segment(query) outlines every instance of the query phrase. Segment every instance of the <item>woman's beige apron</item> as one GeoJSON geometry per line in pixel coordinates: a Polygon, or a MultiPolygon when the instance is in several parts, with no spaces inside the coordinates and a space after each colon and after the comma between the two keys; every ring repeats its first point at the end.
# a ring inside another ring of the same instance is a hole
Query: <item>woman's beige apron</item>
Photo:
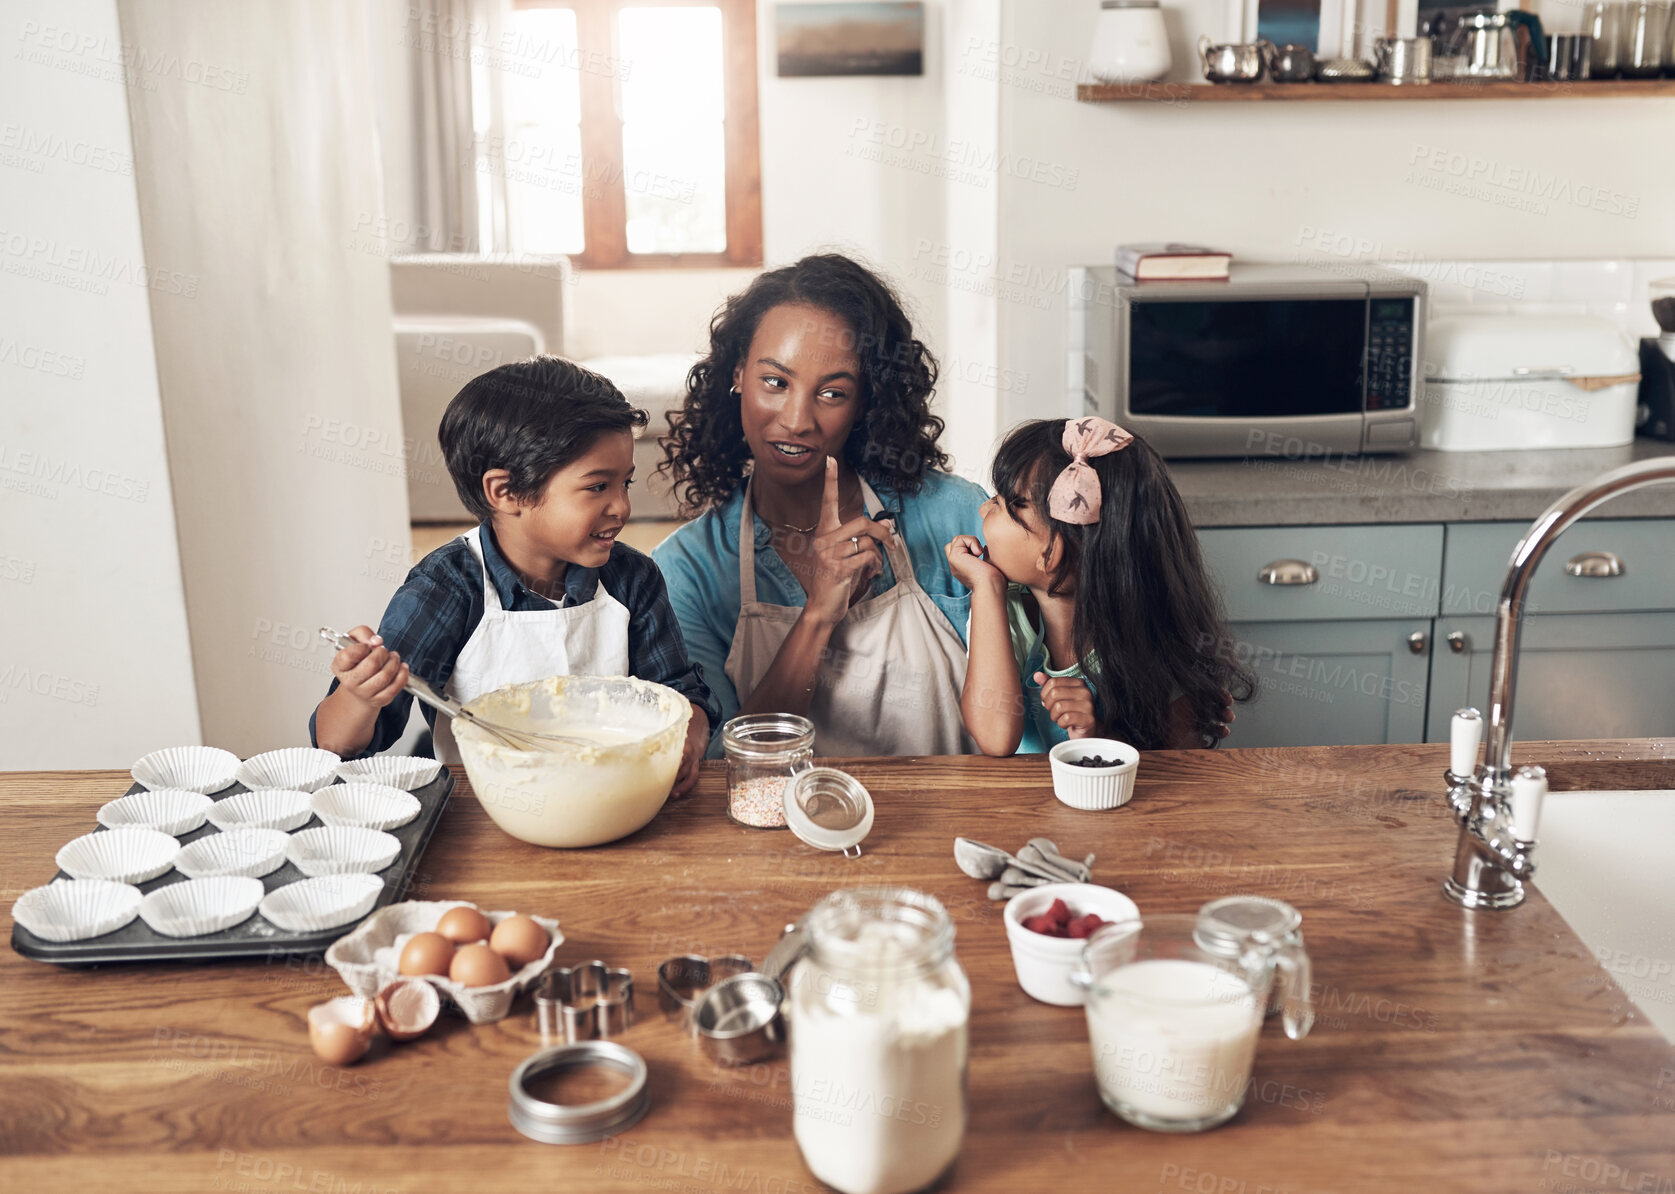
{"type": "MultiPolygon", "coordinates": [[[[963,725],[959,703],[967,666],[967,649],[945,616],[919,584],[901,536],[892,534],[884,545],[896,582],[891,589],[854,605],[833,630],[807,715],[815,725],[817,753],[830,757],[961,754],[973,749],[963,725]]],[[[743,705],[769,669],[803,608],[768,604],[756,600],[755,529],[752,497],[746,486],[740,529],[740,612],[725,670],[743,705]]],[[[872,488],[862,479],[866,512],[875,516],[883,507],[872,488]]]]}

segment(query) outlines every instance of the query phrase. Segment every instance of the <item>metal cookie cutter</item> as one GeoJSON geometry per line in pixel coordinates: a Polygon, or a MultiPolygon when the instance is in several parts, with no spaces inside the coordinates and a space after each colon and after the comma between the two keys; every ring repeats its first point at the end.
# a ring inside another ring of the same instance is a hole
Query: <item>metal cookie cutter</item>
{"type": "Polygon", "coordinates": [[[570,967],[556,968],[543,976],[535,990],[535,1020],[544,1045],[560,1040],[570,1043],[618,1035],[627,1029],[634,1021],[633,979],[629,969],[608,968],[603,961],[593,960],[570,967]]]}
{"type": "Polygon", "coordinates": [[[665,960],[658,968],[659,1003],[667,1019],[679,1021],[682,1031],[695,1034],[697,1030],[692,1015],[695,1005],[709,988],[732,976],[751,972],[754,968],[750,959],[741,955],[728,955],[712,958],[690,955],[680,955],[665,960]]]}

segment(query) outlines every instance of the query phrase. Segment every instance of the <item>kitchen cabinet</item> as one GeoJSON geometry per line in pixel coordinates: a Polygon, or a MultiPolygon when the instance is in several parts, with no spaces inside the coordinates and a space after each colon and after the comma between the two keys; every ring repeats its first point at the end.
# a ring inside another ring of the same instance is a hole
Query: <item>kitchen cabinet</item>
{"type": "Polygon", "coordinates": [[[1240,709],[1228,746],[1333,745],[1421,741],[1424,733],[1432,622],[1439,608],[1444,539],[1441,525],[1374,525],[1205,529],[1199,536],[1207,567],[1221,589],[1239,658],[1257,675],[1257,698],[1240,709]]]}
{"type": "MultiPolygon", "coordinates": [[[[1210,528],[1198,533],[1207,565],[1221,590],[1240,656],[1258,674],[1258,697],[1240,710],[1228,746],[1285,746],[1444,741],[1452,713],[1467,703],[1486,708],[1494,613],[1511,551],[1529,522],[1210,528]]],[[[1675,733],[1675,519],[1590,520],[1569,529],[1539,566],[1527,599],[1515,724],[1519,737],[1663,736],[1675,733]]]]}
{"type": "Polygon", "coordinates": [[[1257,696],[1250,704],[1239,707],[1230,746],[1340,745],[1421,741],[1424,734],[1429,664],[1428,645],[1430,619],[1342,622],[1239,623],[1233,626],[1241,656],[1257,676],[1257,696]]]}
{"type": "MultiPolygon", "coordinates": [[[[1527,596],[1513,726],[1519,738],[1653,737],[1675,734],[1675,520],[1589,520],[1582,520],[1557,539],[1536,571],[1527,596]]],[[[1528,526],[1524,522],[1448,526],[1441,607],[1434,636],[1427,741],[1446,740],[1451,713],[1468,703],[1486,710],[1495,608],[1511,551],[1528,526]]]]}

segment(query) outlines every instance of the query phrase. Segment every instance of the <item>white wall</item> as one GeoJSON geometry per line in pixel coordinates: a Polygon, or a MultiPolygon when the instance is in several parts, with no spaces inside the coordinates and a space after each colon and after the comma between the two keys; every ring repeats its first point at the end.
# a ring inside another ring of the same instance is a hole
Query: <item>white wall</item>
{"type": "Polygon", "coordinates": [[[234,5],[205,5],[183,0],[122,0],[122,37],[162,61],[180,62],[184,73],[132,91],[134,140],[146,260],[198,278],[190,303],[153,291],[152,312],[205,741],[245,754],[307,741],[307,715],[326,689],[328,651],[314,636],[316,626],[375,622],[404,571],[399,548],[409,536],[387,266],[382,254],[361,249],[355,230],[380,204],[366,21],[361,7],[332,0],[250,0],[234,5]]]}
{"type": "MultiPolygon", "coordinates": [[[[947,292],[926,253],[944,239],[944,186],[949,173],[968,174],[944,158],[947,146],[943,95],[946,3],[927,0],[923,77],[778,78],[773,0],[758,0],[758,71],[765,264],[770,268],[818,251],[843,251],[873,266],[897,284],[919,337],[941,356],[947,331],[947,292]]],[[[993,186],[992,180],[973,180],[960,184],[980,190],[993,186]]]]}
{"type": "Polygon", "coordinates": [[[575,270],[565,296],[565,355],[576,359],[612,355],[644,355],[704,351],[707,347],[710,318],[728,296],[747,287],[757,271],[753,269],[679,270],[575,270]]]}
{"type": "Polygon", "coordinates": [[[6,6],[7,63],[0,73],[0,526],[0,623],[6,627],[0,661],[0,769],[125,767],[154,747],[199,742],[199,726],[148,303],[192,309],[195,280],[143,255],[115,0],[32,0],[6,6]]]}
{"type": "Polygon", "coordinates": [[[1048,77],[1057,64],[1081,62],[1098,7],[1005,0],[1005,41],[1009,59],[1043,64],[1006,72],[1002,87],[1002,141],[1013,153],[1034,158],[1029,173],[1002,178],[1000,277],[1012,282],[1001,316],[1001,364],[1028,379],[1027,391],[1008,395],[1009,417],[1062,412],[1066,349],[1064,266],[1108,262],[1118,242],[1176,239],[1214,244],[1253,259],[1330,263],[1349,260],[1669,257],[1675,250],[1675,155],[1646,149],[1668,141],[1675,99],[1562,99],[1513,101],[1251,104],[1076,103],[1072,91],[1048,77]]]}

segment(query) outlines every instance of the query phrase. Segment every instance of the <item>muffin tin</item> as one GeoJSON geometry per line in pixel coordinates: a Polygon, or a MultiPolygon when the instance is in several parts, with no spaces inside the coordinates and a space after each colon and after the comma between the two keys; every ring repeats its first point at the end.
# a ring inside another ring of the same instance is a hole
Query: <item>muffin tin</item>
{"type": "MultiPolygon", "coordinates": [[[[277,926],[258,911],[231,927],[191,937],[170,937],[158,932],[137,915],[99,936],[72,941],[52,941],[14,922],[11,945],[18,954],[43,962],[74,965],[102,963],[273,957],[320,954],[335,940],[352,931],[366,915],[401,898],[412,881],[419,861],[453,789],[453,775],[443,767],[433,780],[412,792],[420,807],[416,817],[387,832],[401,844],[395,859],[373,876],[353,876],[353,880],[378,879],[383,884],[370,904],[344,923],[324,929],[290,931],[277,926]]],[[[265,897],[305,878],[292,862],[287,861],[252,882],[260,882],[265,897]]],[[[135,885],[143,895],[189,879],[173,864],[159,875],[135,885]]],[[[221,832],[214,824],[214,805],[209,822],[177,837],[183,847],[221,832]]],[[[216,806],[246,791],[242,784],[234,784],[212,794],[216,806]]],[[[297,829],[321,827],[321,821],[310,812],[297,829]]],[[[137,781],[127,790],[129,795],[147,790],[137,781]]],[[[115,832],[89,825],[95,835],[115,832]]],[[[61,870],[52,879],[69,879],[61,870]]]]}

